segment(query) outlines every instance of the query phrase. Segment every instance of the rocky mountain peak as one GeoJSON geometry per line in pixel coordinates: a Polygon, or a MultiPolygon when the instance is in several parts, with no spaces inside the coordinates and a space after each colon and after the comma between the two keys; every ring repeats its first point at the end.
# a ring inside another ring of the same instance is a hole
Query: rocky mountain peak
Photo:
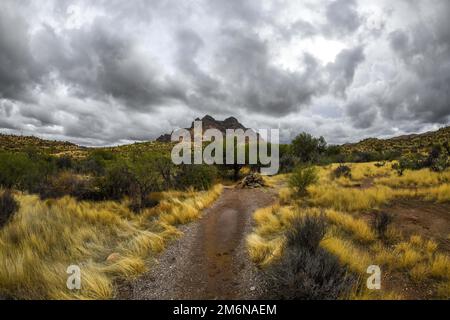
{"type": "MultiPolygon", "coordinates": [[[[209,115],[205,115],[202,119],[196,117],[195,121],[202,121],[203,130],[212,129],[216,129],[220,131],[225,134],[226,129],[241,129],[246,130],[247,128],[243,125],[234,117],[229,117],[222,121],[216,119],[209,115]]],[[[164,142],[170,142],[170,134],[163,134],[155,141],[164,142]]],[[[194,122],[192,122],[191,127],[186,129],[193,132],[194,126],[194,122]]]]}

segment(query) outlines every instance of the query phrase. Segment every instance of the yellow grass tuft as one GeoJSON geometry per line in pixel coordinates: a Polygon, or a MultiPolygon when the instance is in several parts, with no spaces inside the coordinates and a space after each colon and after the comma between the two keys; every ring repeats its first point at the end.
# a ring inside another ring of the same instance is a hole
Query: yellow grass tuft
{"type": "Polygon", "coordinates": [[[439,186],[434,187],[426,189],[422,189],[419,191],[419,195],[423,197],[426,200],[430,201],[445,202],[449,202],[450,200],[450,184],[446,183],[439,186]]]}
{"type": "Polygon", "coordinates": [[[293,195],[294,193],[292,189],[290,188],[285,187],[280,189],[278,194],[280,202],[283,206],[285,204],[289,204],[292,199],[293,199],[293,195]]]}
{"type": "Polygon", "coordinates": [[[406,170],[402,176],[394,175],[387,177],[380,178],[376,179],[376,183],[384,185],[395,188],[401,188],[424,187],[429,187],[436,186],[441,184],[450,182],[450,170],[440,173],[431,171],[430,169],[423,169],[419,170],[406,170]]]}
{"type": "Polygon", "coordinates": [[[334,224],[340,227],[354,236],[356,240],[363,242],[370,242],[375,240],[376,236],[372,229],[368,226],[366,222],[361,219],[354,219],[351,215],[341,212],[339,212],[331,209],[324,212],[328,220],[334,224]]]}
{"type": "Polygon", "coordinates": [[[269,240],[266,239],[257,234],[253,233],[247,237],[247,246],[249,255],[251,260],[255,263],[262,267],[269,265],[274,261],[280,257],[282,253],[284,244],[284,239],[280,237],[269,240]]]}
{"type": "Polygon", "coordinates": [[[447,256],[443,254],[437,254],[434,258],[432,262],[431,261],[430,274],[431,276],[437,278],[445,278],[449,280],[450,280],[450,258],[447,256]]]}
{"type": "Polygon", "coordinates": [[[338,187],[335,183],[330,185],[314,185],[309,188],[310,197],[310,201],[314,206],[328,207],[340,211],[359,211],[378,207],[383,204],[385,204],[394,197],[394,195],[389,187],[377,186],[363,190],[338,187]]]}
{"type": "Polygon", "coordinates": [[[367,268],[371,265],[376,264],[375,262],[367,252],[361,250],[352,244],[350,241],[344,240],[334,236],[330,236],[321,241],[321,246],[328,251],[334,255],[338,257],[341,263],[348,266],[351,270],[361,274],[366,272],[367,268]]]}

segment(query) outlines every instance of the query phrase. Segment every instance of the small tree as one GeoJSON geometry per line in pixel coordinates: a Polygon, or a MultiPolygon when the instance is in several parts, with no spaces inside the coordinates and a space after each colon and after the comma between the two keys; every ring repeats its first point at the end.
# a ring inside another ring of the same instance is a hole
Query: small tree
{"type": "Polygon", "coordinates": [[[164,183],[164,179],[159,170],[161,168],[157,165],[162,165],[163,163],[158,155],[156,155],[149,153],[144,153],[131,164],[130,170],[134,179],[134,189],[131,195],[135,209],[134,212],[147,206],[147,200],[150,193],[153,192],[160,191],[164,183]]]}
{"type": "Polygon", "coordinates": [[[306,167],[304,166],[298,166],[291,175],[289,179],[289,183],[290,187],[294,189],[298,196],[305,196],[307,193],[307,187],[317,182],[318,178],[317,171],[315,167],[311,166],[306,167]]]}
{"type": "Polygon", "coordinates": [[[176,178],[177,187],[181,189],[186,189],[192,187],[197,190],[206,190],[210,188],[213,184],[217,177],[217,170],[215,166],[209,165],[183,165],[181,169],[176,178]]]}
{"type": "Polygon", "coordinates": [[[99,186],[103,194],[106,199],[119,200],[126,196],[131,196],[136,189],[136,183],[135,178],[128,164],[124,162],[118,162],[108,168],[104,177],[99,178],[99,186]]]}
{"type": "Polygon", "coordinates": [[[322,137],[316,138],[311,135],[307,133],[303,132],[294,138],[292,142],[292,151],[295,156],[299,157],[302,162],[311,162],[317,159],[318,156],[326,151],[326,140],[322,137]]]}

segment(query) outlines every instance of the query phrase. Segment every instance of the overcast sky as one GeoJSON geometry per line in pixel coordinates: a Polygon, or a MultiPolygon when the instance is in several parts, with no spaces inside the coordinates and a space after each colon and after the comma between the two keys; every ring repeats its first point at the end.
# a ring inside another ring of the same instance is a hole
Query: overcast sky
{"type": "Polygon", "coordinates": [[[235,115],[247,128],[280,128],[282,139],[286,142],[301,131],[324,136],[331,144],[355,141],[371,136],[386,137],[407,133],[434,130],[450,123],[450,1],[446,0],[378,0],[373,1],[351,0],[313,0],[309,1],[289,0],[175,0],[31,1],[1,0],[0,5],[0,132],[31,134],[46,138],[67,140],[85,145],[111,145],[153,139],[177,127],[187,127],[194,118],[208,114],[220,119],[235,115]]]}

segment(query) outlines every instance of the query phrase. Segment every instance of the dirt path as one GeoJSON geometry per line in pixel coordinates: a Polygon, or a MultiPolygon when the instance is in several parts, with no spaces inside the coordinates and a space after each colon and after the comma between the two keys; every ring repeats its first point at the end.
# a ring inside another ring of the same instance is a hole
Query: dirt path
{"type": "Polygon", "coordinates": [[[135,281],[119,285],[118,299],[247,299],[256,298],[263,292],[255,268],[248,258],[245,247],[245,236],[251,231],[252,223],[252,214],[256,209],[270,205],[275,199],[275,191],[271,189],[244,189],[226,188],[214,205],[204,211],[202,219],[181,228],[185,235],[169,246],[159,258],[156,265],[151,266],[151,271],[135,281]]]}
{"type": "Polygon", "coordinates": [[[414,235],[420,235],[426,239],[432,239],[438,242],[440,251],[441,250],[450,254],[450,204],[446,203],[434,203],[413,199],[397,201],[386,207],[385,211],[392,214],[394,218],[393,224],[407,237],[414,235]]]}

